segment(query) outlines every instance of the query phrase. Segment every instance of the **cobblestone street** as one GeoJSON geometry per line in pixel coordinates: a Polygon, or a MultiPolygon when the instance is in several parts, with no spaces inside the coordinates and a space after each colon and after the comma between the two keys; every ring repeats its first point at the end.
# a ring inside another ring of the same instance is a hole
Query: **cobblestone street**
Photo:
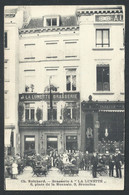
{"type": "Polygon", "coordinates": [[[62,174],[57,168],[51,168],[46,176],[42,176],[38,177],[35,175],[33,176],[32,168],[30,167],[25,167],[24,171],[22,174],[18,175],[17,179],[6,178],[6,189],[9,190],[70,190],[74,185],[74,189],[79,190],[97,190],[101,189],[106,190],[104,189],[111,190],[123,190],[124,186],[124,170],[122,168],[122,176],[123,176],[120,180],[120,178],[110,177],[107,175],[102,176],[98,175],[98,177],[94,179],[92,176],[91,171],[82,171],[80,170],[78,175],[75,175],[71,176],[62,174]]]}

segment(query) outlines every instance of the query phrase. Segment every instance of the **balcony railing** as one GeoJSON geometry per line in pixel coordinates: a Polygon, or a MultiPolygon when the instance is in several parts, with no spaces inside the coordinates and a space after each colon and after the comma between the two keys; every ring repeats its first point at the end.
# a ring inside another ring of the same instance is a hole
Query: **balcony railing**
{"type": "Polygon", "coordinates": [[[37,121],[19,121],[19,125],[22,129],[22,127],[25,128],[23,127],[28,128],[26,127],[30,128],[28,127],[32,128],[32,127],[36,129],[37,126],[38,130],[40,128],[44,128],[42,129],[49,128],[51,129],[56,128],[60,129],[64,128],[62,129],[66,128],[65,129],[69,128],[67,129],[71,128],[78,129],[80,126],[80,122],[78,119],[77,121],[73,120],[68,120],[70,121],[65,121],[61,123],[60,123],[57,121],[43,121],[41,124],[37,121]]]}

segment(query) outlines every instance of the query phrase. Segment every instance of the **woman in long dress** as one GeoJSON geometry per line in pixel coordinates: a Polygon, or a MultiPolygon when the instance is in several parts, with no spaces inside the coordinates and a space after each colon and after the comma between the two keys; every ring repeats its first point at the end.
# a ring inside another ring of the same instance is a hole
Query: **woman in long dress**
{"type": "Polygon", "coordinates": [[[17,179],[18,170],[18,166],[16,160],[14,160],[12,166],[12,177],[13,179],[17,179]]]}

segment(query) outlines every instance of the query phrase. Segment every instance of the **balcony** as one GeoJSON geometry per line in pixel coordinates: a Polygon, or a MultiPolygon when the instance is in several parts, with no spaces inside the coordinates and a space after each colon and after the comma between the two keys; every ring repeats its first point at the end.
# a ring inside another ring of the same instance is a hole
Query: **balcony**
{"type": "Polygon", "coordinates": [[[38,129],[45,130],[52,130],[57,129],[55,130],[59,129],[57,130],[74,129],[72,128],[77,129],[79,129],[80,125],[80,124],[79,120],[75,121],[76,120],[70,120],[68,121],[64,121],[61,123],[57,121],[44,121],[40,124],[38,121],[20,121],[19,123],[19,127],[22,129],[28,129],[32,130],[32,128],[35,129],[40,130],[38,129]]]}

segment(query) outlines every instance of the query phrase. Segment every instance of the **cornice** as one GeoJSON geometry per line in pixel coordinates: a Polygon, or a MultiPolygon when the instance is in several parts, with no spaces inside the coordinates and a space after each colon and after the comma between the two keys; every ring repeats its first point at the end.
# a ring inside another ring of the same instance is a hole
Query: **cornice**
{"type": "Polygon", "coordinates": [[[36,29],[38,28],[28,29],[19,29],[19,34],[25,34],[40,33],[53,32],[68,31],[79,31],[79,26],[68,26],[64,27],[65,26],[61,27],[50,27],[40,28],[36,29]]]}
{"type": "Polygon", "coordinates": [[[83,9],[77,10],[76,14],[77,14],[78,17],[83,16],[87,16],[85,15],[89,16],[87,15],[91,16],[89,15],[100,14],[117,14],[115,13],[119,14],[123,13],[122,8],[109,8],[111,9],[107,8],[102,8],[104,9],[83,9]]]}

